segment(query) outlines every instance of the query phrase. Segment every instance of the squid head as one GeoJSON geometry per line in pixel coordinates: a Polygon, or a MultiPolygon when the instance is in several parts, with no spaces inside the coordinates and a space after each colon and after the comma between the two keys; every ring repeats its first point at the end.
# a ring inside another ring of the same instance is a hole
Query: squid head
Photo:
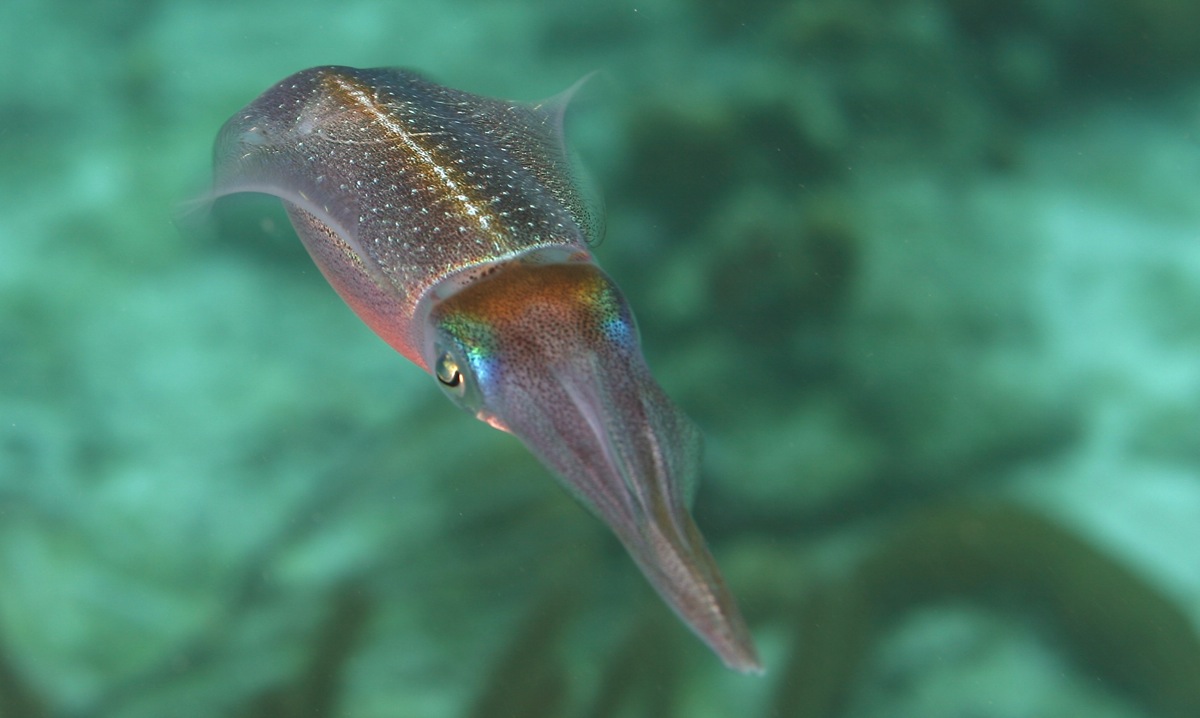
{"type": "Polygon", "coordinates": [[[761,670],[747,628],[687,508],[698,470],[702,439],[695,425],[674,405],[652,376],[642,355],[635,318],[620,290],[598,266],[584,259],[553,261],[530,258],[502,266],[458,291],[429,303],[424,357],[444,392],[462,408],[497,428],[513,433],[558,476],[565,487],[584,505],[610,526],[658,593],[731,668],[747,672],[761,670]]]}

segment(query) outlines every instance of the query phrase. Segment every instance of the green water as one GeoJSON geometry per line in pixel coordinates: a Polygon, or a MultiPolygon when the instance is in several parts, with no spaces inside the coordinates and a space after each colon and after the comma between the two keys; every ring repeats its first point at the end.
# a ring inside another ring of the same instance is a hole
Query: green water
{"type": "Polygon", "coordinates": [[[584,3],[548,8],[536,2],[8,2],[0,5],[0,667],[0,718],[442,718],[766,717],[925,718],[1060,716],[1192,718],[1200,714],[1200,43],[1200,6],[1190,0],[990,3],[973,0],[584,3]],[[206,219],[186,204],[208,189],[213,137],[227,118],[284,75],[320,64],[412,67],[451,87],[518,100],[547,98],[595,69],[568,129],[606,203],[606,236],[595,253],[635,306],[648,360],[667,392],[704,428],[707,452],[695,513],[759,644],[768,671],[760,678],[731,673],[665,608],[606,529],[571,500],[518,442],[456,411],[427,376],[377,339],[333,294],[271,201],[231,200],[206,219]]]}

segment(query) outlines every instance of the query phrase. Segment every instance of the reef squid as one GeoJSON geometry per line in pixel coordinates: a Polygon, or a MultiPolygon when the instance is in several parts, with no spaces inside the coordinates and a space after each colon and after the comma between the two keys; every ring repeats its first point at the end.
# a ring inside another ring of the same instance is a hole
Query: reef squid
{"type": "Polygon", "coordinates": [[[699,430],[671,401],[646,367],[633,312],[613,280],[598,266],[591,252],[601,221],[596,205],[581,186],[561,130],[571,90],[533,105],[488,98],[441,86],[405,69],[324,66],[303,70],[275,84],[225,123],[215,143],[213,199],[238,192],[264,193],[281,199],[295,231],[329,283],[361,319],[394,349],[430,374],[448,398],[479,419],[520,439],[580,502],[609,526],[654,588],[683,621],[733,670],[758,673],[761,665],[747,627],[688,509],[702,452],[699,430]]]}

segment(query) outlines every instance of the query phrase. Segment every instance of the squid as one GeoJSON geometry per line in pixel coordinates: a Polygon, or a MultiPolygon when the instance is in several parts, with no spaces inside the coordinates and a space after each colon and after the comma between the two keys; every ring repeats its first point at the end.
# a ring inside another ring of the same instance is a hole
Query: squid
{"type": "Polygon", "coordinates": [[[484,97],[444,87],[404,69],[325,66],[303,70],[275,84],[225,123],[215,143],[212,199],[235,193],[261,193],[278,197],[305,248],[330,284],[355,313],[390,346],[431,375],[450,400],[477,418],[518,438],[581,504],[607,524],[665,603],[732,669],[752,674],[763,670],[749,630],[688,509],[700,467],[701,437],[697,427],[668,397],[647,368],[634,315],[617,285],[597,264],[591,252],[603,220],[579,181],[562,132],[564,112],[574,88],[544,102],[527,104],[484,97]]]}

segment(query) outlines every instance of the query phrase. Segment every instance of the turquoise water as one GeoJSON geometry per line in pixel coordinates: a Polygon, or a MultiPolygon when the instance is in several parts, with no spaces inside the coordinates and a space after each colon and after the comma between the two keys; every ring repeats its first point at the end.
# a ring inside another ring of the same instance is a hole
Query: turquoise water
{"type": "Polygon", "coordinates": [[[668,716],[1012,717],[1061,715],[1195,717],[1200,712],[1200,255],[1200,6],[1189,0],[991,3],[970,0],[588,3],[553,10],[531,2],[52,3],[17,0],[0,5],[0,387],[0,715],[6,718],[668,716]],[[595,253],[635,306],[649,363],[669,393],[705,430],[707,457],[694,512],[757,638],[768,671],[760,678],[731,673],[665,608],[606,529],[571,500],[515,440],[461,415],[422,373],[376,338],[330,290],[271,201],[229,201],[202,224],[179,208],[208,189],[213,137],[228,117],[286,74],[319,64],[413,67],[454,88],[527,101],[551,96],[595,69],[568,129],[606,201],[606,235],[595,253]]]}

